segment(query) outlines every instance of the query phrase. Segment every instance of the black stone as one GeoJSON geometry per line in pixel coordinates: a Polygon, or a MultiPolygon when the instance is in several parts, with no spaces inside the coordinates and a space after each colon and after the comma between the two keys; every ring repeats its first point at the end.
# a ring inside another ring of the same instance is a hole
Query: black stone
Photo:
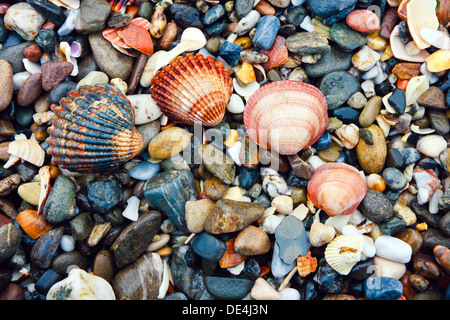
{"type": "Polygon", "coordinates": [[[59,101],[63,98],[68,96],[70,92],[71,92],[75,90],[77,85],[75,82],[69,81],[64,81],[66,82],[62,82],[57,85],[51,90],[49,94],[49,98],[51,103],[59,105],[59,101]]]}
{"type": "Polygon", "coordinates": [[[351,107],[342,107],[334,110],[333,111],[333,117],[334,117],[342,121],[344,124],[357,123],[358,119],[360,115],[360,111],[351,107]]]}
{"type": "Polygon", "coordinates": [[[249,293],[255,283],[252,280],[236,278],[222,277],[207,276],[205,279],[205,284],[208,291],[214,298],[224,300],[238,300],[242,299],[249,293]]]}
{"type": "Polygon", "coordinates": [[[204,25],[200,17],[200,11],[193,7],[185,4],[173,3],[175,4],[171,5],[169,11],[175,23],[181,28],[185,29],[189,27],[193,27],[203,29],[204,25]]]}
{"type": "Polygon", "coordinates": [[[373,140],[372,133],[371,131],[366,129],[360,128],[359,131],[359,135],[362,140],[367,144],[369,145],[373,145],[374,144],[373,140]]]}
{"type": "Polygon", "coordinates": [[[406,106],[406,98],[404,89],[396,88],[392,94],[388,99],[388,102],[392,107],[398,114],[402,114],[405,112],[406,106]]]}
{"type": "Polygon", "coordinates": [[[41,29],[38,34],[38,35],[35,40],[36,44],[45,52],[52,52],[55,50],[56,40],[56,33],[51,29],[41,29]]]}
{"type": "Polygon", "coordinates": [[[288,10],[287,15],[286,13],[287,22],[294,25],[294,26],[299,27],[300,25],[303,21],[306,16],[306,9],[300,6],[296,6],[288,10]]]}
{"type": "Polygon", "coordinates": [[[325,259],[322,259],[319,264],[319,266],[316,275],[314,277],[319,286],[319,291],[326,293],[339,293],[343,292],[346,286],[346,280],[345,282],[346,277],[340,274],[336,271],[327,263],[325,259]]]}
{"type": "Polygon", "coordinates": [[[450,132],[450,126],[449,121],[445,113],[445,112],[440,111],[438,110],[428,109],[428,115],[430,120],[431,126],[435,129],[437,134],[444,136],[450,132]]]}
{"type": "Polygon", "coordinates": [[[328,104],[328,109],[331,110],[335,109],[344,104],[352,95],[360,90],[360,84],[357,78],[348,72],[346,71],[337,71],[326,74],[321,80],[319,88],[325,96],[327,100],[328,104]]]}
{"type": "Polygon", "coordinates": [[[362,201],[358,207],[361,213],[365,216],[370,220],[376,222],[380,222],[385,221],[389,219],[393,216],[394,212],[393,206],[391,203],[383,193],[373,190],[368,189],[366,194],[362,201]]]}
{"type": "Polygon", "coordinates": [[[28,5],[29,4],[38,12],[44,17],[54,23],[57,28],[61,27],[61,26],[64,22],[66,17],[65,16],[63,10],[58,6],[54,4],[47,0],[27,0],[28,5]]]}
{"type": "Polygon", "coordinates": [[[417,218],[427,223],[430,227],[435,228],[439,228],[439,220],[441,219],[439,215],[437,215],[429,213],[428,209],[428,205],[424,206],[420,206],[417,199],[415,197],[410,203],[410,207],[415,214],[416,214],[417,218]]]}
{"type": "Polygon", "coordinates": [[[39,279],[35,284],[35,289],[40,293],[44,295],[46,295],[51,287],[62,278],[60,274],[51,269],[49,269],[45,271],[45,272],[39,279]]]}
{"type": "Polygon", "coordinates": [[[386,162],[386,166],[389,167],[401,168],[404,164],[404,159],[402,154],[398,149],[394,148],[389,148],[387,152],[386,162]]]}
{"type": "Polygon", "coordinates": [[[251,187],[258,182],[259,182],[261,176],[260,175],[260,171],[257,169],[250,169],[246,167],[242,166],[238,166],[238,174],[239,184],[241,188],[247,189],[251,187]]]}
{"type": "Polygon", "coordinates": [[[398,217],[395,217],[395,216],[388,220],[389,221],[379,223],[379,227],[381,231],[384,235],[387,235],[392,236],[406,228],[406,224],[404,220],[398,217]]]}
{"type": "Polygon", "coordinates": [[[374,264],[373,259],[366,259],[368,260],[358,262],[352,269],[348,276],[356,280],[364,280],[371,276],[371,275],[375,273],[374,264]]]}

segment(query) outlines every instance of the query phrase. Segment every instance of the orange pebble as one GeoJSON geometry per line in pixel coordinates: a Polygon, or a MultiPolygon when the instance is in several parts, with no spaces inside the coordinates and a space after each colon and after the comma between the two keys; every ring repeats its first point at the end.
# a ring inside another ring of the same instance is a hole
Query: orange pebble
{"type": "Polygon", "coordinates": [[[368,176],[366,180],[367,187],[372,190],[376,190],[377,191],[382,192],[385,190],[386,186],[386,184],[382,176],[378,174],[374,174],[374,173],[368,176]]]}
{"type": "Polygon", "coordinates": [[[60,169],[56,166],[51,165],[49,166],[50,172],[50,178],[54,180],[58,177],[61,173],[60,169]]]}
{"type": "Polygon", "coordinates": [[[397,88],[401,89],[406,90],[406,88],[408,84],[409,80],[404,80],[398,79],[397,86],[397,88]]]}
{"type": "Polygon", "coordinates": [[[136,17],[138,13],[139,7],[134,5],[129,5],[128,7],[127,5],[126,13],[129,14],[133,14],[133,17],[136,17]]]}
{"type": "Polygon", "coordinates": [[[273,15],[275,14],[275,10],[273,6],[269,3],[267,1],[261,0],[260,0],[256,6],[253,8],[257,11],[262,15],[273,15]]]}
{"type": "Polygon", "coordinates": [[[46,20],[42,26],[41,29],[50,29],[54,30],[55,28],[55,24],[49,20],[46,20]]]}
{"type": "Polygon", "coordinates": [[[427,230],[428,226],[427,227],[427,223],[423,222],[424,223],[420,223],[415,226],[416,230],[420,231],[424,231],[427,230]]]}

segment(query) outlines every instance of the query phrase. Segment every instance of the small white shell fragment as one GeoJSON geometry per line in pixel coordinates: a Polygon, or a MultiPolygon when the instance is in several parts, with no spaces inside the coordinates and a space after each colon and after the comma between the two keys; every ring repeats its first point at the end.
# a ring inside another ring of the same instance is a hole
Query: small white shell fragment
{"type": "Polygon", "coordinates": [[[419,140],[418,141],[416,147],[417,150],[423,154],[430,157],[435,158],[439,157],[439,156],[447,147],[447,141],[442,136],[435,134],[431,134],[425,136],[419,140]]]}
{"type": "Polygon", "coordinates": [[[25,70],[29,72],[30,74],[41,73],[42,73],[40,63],[36,63],[32,62],[26,58],[25,58],[23,59],[22,59],[25,70]]]}
{"type": "Polygon", "coordinates": [[[116,298],[112,286],[104,279],[89,273],[79,268],[75,268],[71,270],[66,278],[54,284],[49,290],[46,296],[46,300],[116,300],[116,298]]]}
{"type": "Polygon", "coordinates": [[[140,201],[136,196],[131,196],[127,201],[127,205],[126,209],[122,212],[122,215],[126,218],[133,221],[137,221],[139,216],[139,212],[138,212],[140,201]]]}
{"type": "Polygon", "coordinates": [[[442,190],[441,189],[437,189],[433,194],[430,199],[429,202],[429,212],[432,214],[437,214],[439,210],[439,202],[443,195],[444,194],[442,190]]]}
{"type": "Polygon", "coordinates": [[[27,71],[22,71],[24,72],[19,72],[14,74],[13,77],[13,89],[14,91],[18,91],[22,86],[23,84],[28,78],[31,74],[27,71]]]}
{"type": "Polygon", "coordinates": [[[242,99],[239,95],[235,94],[232,94],[229,102],[226,108],[228,111],[234,114],[238,114],[243,112],[245,108],[245,105],[242,99]]]}
{"type": "Polygon", "coordinates": [[[164,265],[163,271],[163,275],[161,283],[159,290],[159,293],[157,297],[159,299],[164,299],[165,296],[169,287],[169,280],[171,277],[169,265],[167,261],[167,259],[163,259],[163,267],[164,265]]]}
{"type": "Polygon", "coordinates": [[[244,86],[239,85],[239,84],[235,78],[233,78],[233,87],[235,92],[242,97],[247,98],[248,98],[255,92],[260,88],[260,85],[256,80],[249,83],[244,87],[244,86]]]}
{"type": "Polygon", "coordinates": [[[34,140],[28,139],[23,140],[16,140],[11,142],[8,146],[8,150],[7,152],[39,167],[42,166],[45,159],[45,152],[39,144],[34,140]]]}
{"type": "Polygon", "coordinates": [[[134,95],[128,95],[127,98],[131,103],[134,109],[135,113],[135,125],[139,125],[148,123],[157,119],[162,115],[161,111],[154,100],[151,96],[151,94],[136,94],[134,95]]]}
{"type": "Polygon", "coordinates": [[[405,91],[406,101],[406,105],[411,105],[416,102],[419,97],[429,88],[429,83],[427,75],[421,75],[423,76],[418,76],[414,77],[409,81],[405,91]]]}
{"type": "Polygon", "coordinates": [[[301,24],[300,23],[300,28],[301,28],[309,32],[314,32],[314,27],[311,22],[311,18],[310,16],[306,16],[303,20],[301,24]]]}
{"type": "Polygon", "coordinates": [[[242,143],[240,142],[242,141],[237,141],[231,148],[227,148],[227,152],[228,154],[236,164],[236,165],[241,166],[242,164],[239,157],[242,143]]]}
{"type": "Polygon", "coordinates": [[[285,216],[279,215],[270,215],[263,220],[263,225],[262,223],[261,229],[268,234],[274,234],[275,232],[276,227],[280,224],[284,217],[285,216]]]}
{"type": "Polygon", "coordinates": [[[234,275],[239,275],[241,273],[245,266],[245,261],[242,262],[236,266],[229,268],[227,268],[228,271],[234,275]]]}
{"type": "Polygon", "coordinates": [[[302,221],[305,219],[309,212],[309,209],[302,203],[294,209],[290,214],[295,216],[302,221]]]}
{"type": "Polygon", "coordinates": [[[65,252],[72,252],[75,248],[76,241],[74,239],[71,235],[63,235],[61,239],[60,244],[61,249],[65,252]]]}

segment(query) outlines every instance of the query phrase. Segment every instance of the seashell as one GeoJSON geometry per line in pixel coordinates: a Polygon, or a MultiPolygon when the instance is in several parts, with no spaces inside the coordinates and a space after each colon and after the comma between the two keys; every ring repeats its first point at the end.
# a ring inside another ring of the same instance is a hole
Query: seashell
{"type": "Polygon", "coordinates": [[[426,50],[420,50],[419,54],[413,56],[409,54],[405,48],[405,44],[401,40],[400,36],[399,25],[395,26],[390,35],[390,44],[393,55],[398,59],[410,62],[420,62],[420,63],[424,62],[426,58],[430,55],[426,50]]]}
{"type": "MultiPolygon", "coordinates": [[[[132,5],[139,0],[107,0],[108,3],[111,4],[112,8],[113,11],[117,12],[122,11],[120,10],[126,6],[132,5]]],[[[68,1],[66,0],[57,0],[60,1],[68,1]]]]}
{"type": "Polygon", "coordinates": [[[425,74],[421,76],[417,76],[410,79],[407,86],[405,91],[406,105],[408,106],[414,104],[417,100],[425,91],[429,89],[429,83],[428,78],[425,74]]]}
{"type": "Polygon", "coordinates": [[[428,157],[435,158],[439,157],[440,153],[444,151],[447,147],[447,142],[444,137],[441,136],[436,134],[430,134],[418,140],[416,147],[417,150],[428,157]]]}
{"type": "Polygon", "coordinates": [[[179,57],[161,70],[157,72],[155,76],[152,80],[152,97],[165,115],[171,120],[180,123],[191,125],[195,123],[199,123],[205,126],[214,126],[221,122],[224,116],[226,107],[233,91],[232,81],[228,71],[223,66],[219,61],[215,62],[211,56],[205,57],[200,54],[195,55],[187,54],[186,57],[179,57]]]}
{"type": "Polygon", "coordinates": [[[16,216],[16,221],[29,236],[33,240],[38,238],[45,233],[53,228],[53,225],[48,222],[44,220],[43,215],[39,214],[36,210],[25,210],[21,212],[16,216]]]}
{"type": "Polygon", "coordinates": [[[288,50],[286,46],[286,38],[277,35],[275,38],[271,48],[267,50],[261,49],[259,52],[268,56],[268,61],[264,63],[261,63],[261,67],[262,66],[266,72],[271,69],[282,65],[286,62],[289,56],[288,50]]]}
{"type": "Polygon", "coordinates": [[[44,206],[47,199],[50,193],[51,175],[50,170],[50,166],[44,166],[39,169],[40,185],[40,190],[38,204],[38,208],[37,212],[39,215],[43,213],[44,206]]]}
{"type": "Polygon", "coordinates": [[[225,243],[226,245],[226,250],[225,252],[219,261],[219,263],[220,267],[224,269],[227,268],[231,268],[236,266],[240,264],[245,261],[247,257],[246,255],[242,255],[236,252],[234,248],[235,240],[235,238],[231,239],[225,243]]]}
{"type": "Polygon", "coordinates": [[[356,236],[340,235],[331,241],[327,246],[325,250],[325,258],[328,264],[335,270],[339,273],[343,275],[349,274],[355,264],[360,261],[362,248],[364,239],[360,236],[356,236]]]}
{"type": "Polygon", "coordinates": [[[52,109],[55,114],[52,124],[48,129],[49,137],[46,141],[49,146],[47,153],[53,156],[52,161],[65,169],[78,172],[102,172],[114,168],[131,159],[141,151],[143,142],[142,137],[134,126],[134,110],[131,104],[119,90],[107,84],[90,86],[82,86],[68,95],[68,97],[60,100],[60,105],[53,105],[52,109]]]}
{"type": "Polygon", "coordinates": [[[301,277],[305,277],[316,270],[317,268],[317,258],[315,257],[311,257],[311,253],[309,249],[307,253],[307,254],[302,256],[298,256],[297,259],[297,270],[298,272],[301,277]]]}
{"type": "Polygon", "coordinates": [[[129,25],[124,27],[117,31],[118,36],[122,38],[125,43],[129,46],[144,54],[149,55],[153,54],[153,43],[150,34],[147,29],[139,25],[134,23],[130,23],[129,25]]]}
{"type": "Polygon", "coordinates": [[[351,149],[355,147],[359,141],[359,128],[354,124],[352,123],[348,125],[343,125],[335,131],[336,134],[346,149],[351,149]]]}
{"type": "Polygon", "coordinates": [[[260,84],[256,81],[251,82],[245,86],[240,84],[239,83],[234,77],[233,79],[233,87],[235,92],[239,95],[245,98],[246,100],[260,88],[260,84]]]}
{"type": "Polygon", "coordinates": [[[179,44],[171,50],[164,54],[159,54],[154,63],[153,76],[160,69],[164,66],[168,64],[171,60],[175,58],[179,55],[187,51],[194,51],[198,50],[202,48],[206,45],[206,37],[200,29],[192,27],[189,27],[184,30],[181,36],[179,44]]]}
{"type": "Polygon", "coordinates": [[[421,28],[420,31],[420,36],[427,42],[433,46],[440,49],[450,50],[450,38],[448,35],[441,31],[429,28],[421,28]]]}
{"type": "Polygon", "coordinates": [[[411,1],[409,0],[402,0],[397,9],[397,13],[400,19],[406,22],[407,22],[407,10],[406,5],[411,1]]]}
{"type": "Polygon", "coordinates": [[[327,163],[318,167],[308,183],[307,189],[308,197],[315,206],[325,211],[329,216],[344,215],[353,213],[365,196],[367,189],[366,184],[357,169],[344,163],[327,163]]]}
{"type": "Polygon", "coordinates": [[[429,28],[437,30],[439,26],[439,21],[436,15],[435,9],[437,5],[437,0],[410,0],[406,5],[406,12],[408,28],[411,36],[416,45],[419,49],[425,49],[431,46],[420,35],[420,28],[429,28]]]}
{"type": "Polygon", "coordinates": [[[245,108],[244,115],[244,123],[247,129],[249,136],[262,148],[275,150],[279,153],[285,155],[292,155],[310,146],[318,140],[325,130],[328,124],[327,105],[326,99],[320,90],[313,86],[299,81],[284,80],[267,84],[257,90],[249,99],[245,108]]]}
{"type": "Polygon", "coordinates": [[[26,139],[22,140],[16,140],[9,143],[8,148],[8,153],[20,158],[37,166],[41,167],[45,159],[45,152],[39,144],[34,140],[26,139]]]}
{"type": "Polygon", "coordinates": [[[80,0],[49,0],[49,1],[58,6],[60,6],[72,9],[79,9],[80,5],[80,0]]]}
{"type": "Polygon", "coordinates": [[[431,54],[426,60],[427,66],[427,70],[430,72],[441,72],[450,69],[450,50],[439,49],[431,54]]]}

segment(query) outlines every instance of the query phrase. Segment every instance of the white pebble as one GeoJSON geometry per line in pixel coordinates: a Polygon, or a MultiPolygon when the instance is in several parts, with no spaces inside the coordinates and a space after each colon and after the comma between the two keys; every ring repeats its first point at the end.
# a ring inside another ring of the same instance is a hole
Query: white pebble
{"type": "Polygon", "coordinates": [[[133,221],[137,221],[137,220],[139,216],[138,209],[139,209],[140,201],[136,196],[131,196],[127,201],[127,205],[126,209],[122,212],[122,215],[126,218],[133,221]]]}
{"type": "Polygon", "coordinates": [[[80,11],[81,10],[77,9],[75,10],[71,10],[68,14],[66,19],[62,26],[59,28],[57,33],[61,36],[65,36],[69,34],[75,29],[76,22],[80,11]]]}
{"type": "Polygon", "coordinates": [[[28,78],[31,74],[27,71],[22,71],[24,72],[19,72],[14,74],[13,77],[13,89],[14,91],[18,91],[22,86],[23,84],[28,78]]]}
{"type": "Polygon", "coordinates": [[[440,200],[444,193],[443,192],[441,189],[437,189],[433,194],[430,199],[429,202],[429,212],[432,214],[437,214],[439,210],[439,209],[438,205],[440,200]]]}
{"type": "Polygon", "coordinates": [[[230,112],[234,114],[238,114],[243,112],[245,108],[245,105],[242,99],[239,95],[233,93],[228,104],[226,107],[226,109],[230,112]]]}
{"type": "Polygon", "coordinates": [[[375,87],[374,82],[370,80],[367,80],[361,83],[361,88],[364,92],[364,94],[368,99],[374,96],[375,96],[375,87]]]}
{"type": "Polygon", "coordinates": [[[281,300],[300,300],[300,294],[297,289],[291,288],[285,288],[278,293],[280,293],[279,298],[281,300]]]}
{"type": "Polygon", "coordinates": [[[261,229],[262,230],[268,234],[274,234],[277,227],[281,222],[283,220],[283,216],[277,215],[271,215],[264,219],[261,229]]]}
{"type": "Polygon", "coordinates": [[[42,73],[41,68],[41,67],[40,63],[36,63],[32,62],[29,60],[25,58],[23,59],[22,59],[24,67],[25,67],[26,71],[27,71],[31,74],[38,73],[42,73]]]}
{"type": "Polygon", "coordinates": [[[389,260],[398,262],[403,263],[407,263],[410,261],[412,253],[412,249],[410,245],[403,241],[395,237],[383,235],[378,237],[375,242],[376,251],[376,255],[389,260]]]}
{"type": "Polygon", "coordinates": [[[76,241],[74,239],[71,235],[63,235],[61,239],[60,244],[61,249],[65,252],[72,252],[75,248],[76,241]]]}
{"type": "Polygon", "coordinates": [[[312,25],[310,16],[306,16],[303,21],[300,25],[301,28],[309,32],[314,32],[314,26],[312,25]]]}

